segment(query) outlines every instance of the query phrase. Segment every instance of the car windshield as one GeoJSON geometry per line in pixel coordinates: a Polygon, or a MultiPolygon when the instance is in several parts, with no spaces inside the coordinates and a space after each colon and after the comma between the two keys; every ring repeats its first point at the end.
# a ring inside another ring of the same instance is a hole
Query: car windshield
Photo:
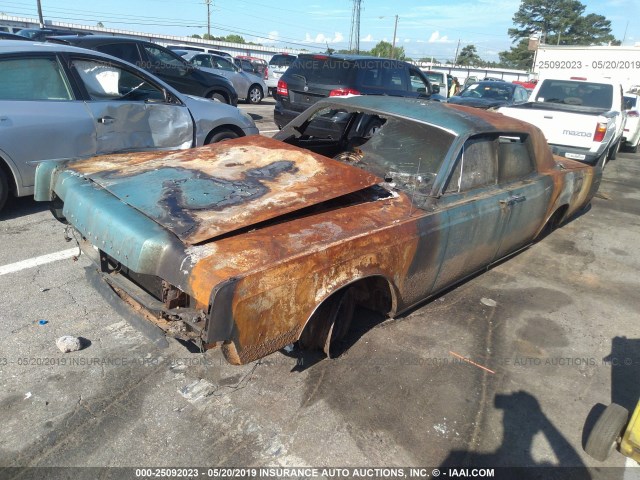
{"type": "Polygon", "coordinates": [[[32,30],[22,29],[24,30],[20,30],[17,34],[24,37],[32,39],[41,31],[37,30],[32,30]]]}
{"type": "Polygon", "coordinates": [[[500,100],[509,100],[513,95],[514,88],[512,85],[500,82],[492,82],[490,83],[478,83],[468,86],[460,95],[461,97],[468,98],[478,98],[500,100]]]}
{"type": "Polygon", "coordinates": [[[373,113],[330,107],[326,107],[318,110],[300,125],[287,127],[277,136],[286,142],[361,168],[382,178],[393,188],[422,197],[429,196],[438,172],[455,138],[452,134],[432,126],[417,122],[395,117],[387,117],[373,113]]]}
{"type": "Polygon", "coordinates": [[[544,80],[536,96],[535,101],[539,102],[564,104],[596,108],[610,108],[613,100],[613,86],[606,84],[587,82],[583,81],[561,80],[548,79],[544,80]]]}
{"type": "Polygon", "coordinates": [[[270,66],[281,67],[289,67],[294,61],[297,57],[290,55],[274,55],[269,63],[270,66]]]}

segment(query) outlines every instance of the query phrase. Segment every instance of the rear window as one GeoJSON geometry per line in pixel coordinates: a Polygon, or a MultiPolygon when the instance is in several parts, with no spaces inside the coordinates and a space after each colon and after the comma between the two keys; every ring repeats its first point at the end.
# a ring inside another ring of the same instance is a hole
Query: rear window
{"type": "Polygon", "coordinates": [[[275,54],[269,62],[269,65],[279,67],[289,67],[296,59],[296,57],[292,55],[281,55],[275,54]]]}
{"type": "Polygon", "coordinates": [[[353,64],[344,60],[334,59],[319,59],[311,57],[300,57],[292,63],[287,72],[289,78],[296,75],[303,77],[307,83],[311,83],[335,85],[344,85],[348,84],[352,76],[353,68],[353,64]]]}
{"type": "Polygon", "coordinates": [[[624,108],[625,110],[629,110],[635,108],[637,103],[637,97],[625,96],[624,97],[624,108]]]}
{"type": "Polygon", "coordinates": [[[613,102],[613,86],[605,84],[580,81],[562,80],[547,79],[549,80],[544,80],[536,96],[535,101],[539,102],[554,103],[588,107],[610,109],[613,102]]]}

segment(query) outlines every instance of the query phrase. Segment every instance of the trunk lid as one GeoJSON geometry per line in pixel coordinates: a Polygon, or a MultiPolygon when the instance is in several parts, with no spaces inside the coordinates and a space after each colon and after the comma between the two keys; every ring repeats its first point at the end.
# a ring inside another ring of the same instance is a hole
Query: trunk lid
{"type": "Polygon", "coordinates": [[[151,152],[100,156],[71,163],[67,168],[87,178],[173,233],[187,244],[197,244],[244,228],[375,185],[383,180],[368,172],[272,139],[255,135],[179,152],[151,152]]]}

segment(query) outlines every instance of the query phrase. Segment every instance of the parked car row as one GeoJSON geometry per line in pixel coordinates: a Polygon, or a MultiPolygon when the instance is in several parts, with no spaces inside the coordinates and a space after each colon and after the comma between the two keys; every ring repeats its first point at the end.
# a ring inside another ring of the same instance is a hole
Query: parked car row
{"type": "MultiPolygon", "coordinates": [[[[19,196],[32,195],[34,190],[34,174],[37,164],[43,160],[89,157],[98,154],[131,151],[181,149],[199,146],[241,136],[257,134],[258,130],[250,116],[230,105],[183,93],[156,77],[130,63],[100,52],[58,44],[17,41],[1,41],[0,50],[0,209],[10,193],[19,196]]],[[[184,75],[196,72],[194,67],[184,67],[184,75]]],[[[145,51],[154,49],[153,44],[142,43],[145,51]]],[[[105,46],[119,46],[123,44],[113,43],[105,46]]],[[[134,43],[134,52],[141,52],[134,43]]]]}
{"type": "Polygon", "coordinates": [[[193,65],[204,71],[223,76],[231,82],[237,93],[239,98],[253,104],[260,103],[264,97],[267,91],[267,86],[260,76],[242,70],[234,63],[227,58],[215,54],[196,52],[191,51],[182,56],[193,65]]]}

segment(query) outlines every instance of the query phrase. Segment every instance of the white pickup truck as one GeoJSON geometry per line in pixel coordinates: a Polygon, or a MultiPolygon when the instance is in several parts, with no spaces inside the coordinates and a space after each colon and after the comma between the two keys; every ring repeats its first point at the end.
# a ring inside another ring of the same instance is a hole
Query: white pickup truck
{"type": "Polygon", "coordinates": [[[624,113],[622,102],[622,86],[614,80],[607,79],[589,80],[582,77],[552,78],[548,77],[539,80],[527,103],[497,109],[501,113],[530,123],[541,129],[555,154],[594,165],[598,163],[602,166],[607,159],[614,159],[620,146],[624,122],[624,113]]]}

